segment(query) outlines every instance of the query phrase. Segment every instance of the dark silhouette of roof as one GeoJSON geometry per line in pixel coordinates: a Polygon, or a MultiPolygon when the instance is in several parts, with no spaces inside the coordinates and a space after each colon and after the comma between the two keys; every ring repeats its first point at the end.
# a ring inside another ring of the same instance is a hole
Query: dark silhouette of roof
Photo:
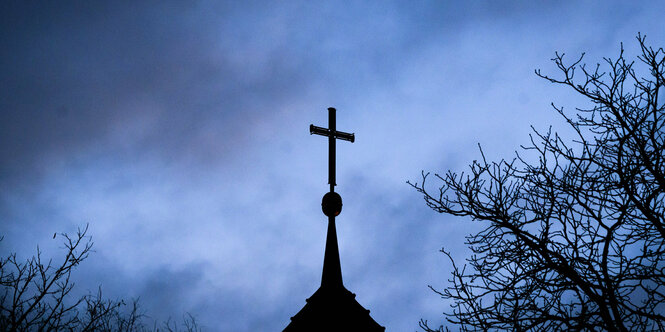
{"type": "Polygon", "coordinates": [[[381,326],[369,316],[370,311],[366,309],[356,301],[355,294],[346,289],[343,284],[341,271],[334,215],[329,218],[321,286],[311,297],[306,300],[306,304],[296,315],[291,318],[291,322],[283,331],[285,332],[310,331],[385,331],[385,328],[381,326]]]}

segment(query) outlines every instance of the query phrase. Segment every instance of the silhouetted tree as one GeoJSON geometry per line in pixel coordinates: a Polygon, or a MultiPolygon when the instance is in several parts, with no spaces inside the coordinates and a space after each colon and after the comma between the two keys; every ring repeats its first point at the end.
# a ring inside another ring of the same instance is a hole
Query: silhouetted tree
{"type": "MultiPolygon", "coordinates": [[[[565,86],[588,99],[592,106],[570,114],[553,104],[553,108],[567,121],[574,133],[573,138],[563,137],[550,129],[546,132],[534,131],[529,145],[523,146],[514,159],[488,163],[480,150],[482,160],[471,163],[469,173],[434,175],[441,184],[439,190],[426,187],[427,174],[423,172],[422,183],[409,183],[423,195],[427,205],[438,212],[458,216],[467,216],[485,226],[483,230],[465,239],[473,254],[462,268],[456,264],[449,253],[442,249],[454,265],[449,288],[434,291],[451,302],[452,311],[445,314],[447,320],[465,330],[488,330],[499,329],[540,331],[563,330],[605,330],[612,331],[665,330],[665,107],[663,102],[665,54],[662,48],[656,49],[646,45],[644,35],[637,38],[641,50],[637,63],[624,58],[623,44],[618,59],[604,58],[604,62],[590,68],[582,63],[583,55],[568,65],[564,60],[564,55],[556,53],[553,60],[561,74],[549,77],[536,70],[536,75],[556,84],[565,86]]],[[[420,322],[424,330],[433,331],[424,320],[420,322]]]]}
{"type": "MultiPolygon", "coordinates": [[[[128,305],[122,300],[117,301],[102,298],[101,288],[97,293],[78,297],[72,295],[74,284],[71,278],[74,268],[86,259],[91,251],[93,243],[90,237],[86,235],[88,227],[78,230],[76,236],[71,237],[65,233],[61,233],[66,254],[61,263],[55,265],[51,259],[46,263],[42,261],[42,254],[38,247],[36,255],[26,261],[20,261],[14,253],[5,258],[0,258],[0,331],[161,331],[179,331],[179,325],[169,319],[160,326],[155,324],[151,327],[146,326],[144,322],[145,315],[139,311],[138,300],[134,300],[128,305]]],[[[200,331],[193,316],[187,315],[182,322],[185,331],[200,331]]]]}

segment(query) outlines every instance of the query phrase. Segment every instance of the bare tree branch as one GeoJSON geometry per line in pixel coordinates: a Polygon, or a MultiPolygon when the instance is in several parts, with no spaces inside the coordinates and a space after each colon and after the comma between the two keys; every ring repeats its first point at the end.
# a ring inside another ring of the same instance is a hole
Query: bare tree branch
{"type": "MultiPolygon", "coordinates": [[[[408,183],[424,196],[427,206],[438,212],[458,216],[469,216],[473,221],[485,223],[485,230],[467,237],[466,242],[473,254],[461,269],[457,266],[448,252],[443,251],[454,264],[449,288],[435,292],[452,303],[452,311],[446,313],[448,322],[457,325],[463,330],[593,330],[624,331],[665,330],[665,104],[658,99],[665,81],[665,52],[646,45],[645,36],[637,35],[641,53],[637,63],[626,60],[622,44],[617,59],[604,58],[603,63],[589,68],[582,62],[584,54],[568,64],[562,52],[552,59],[561,74],[557,77],[545,75],[536,69],[536,75],[553,83],[565,86],[587,98],[593,106],[588,109],[579,108],[573,116],[553,104],[553,109],[565,119],[574,132],[572,139],[565,139],[550,129],[546,132],[534,131],[529,144],[511,161],[488,162],[480,149],[482,160],[471,163],[468,173],[433,174],[442,185],[436,190],[429,188],[429,173],[423,173],[421,182],[408,183]]],[[[434,331],[422,320],[420,324],[425,331],[434,331]]]]}
{"type": "MultiPolygon", "coordinates": [[[[0,331],[125,331],[129,332],[160,331],[156,323],[149,329],[144,322],[145,315],[139,311],[138,299],[131,302],[130,308],[123,300],[103,299],[101,288],[95,293],[76,298],[71,295],[75,285],[72,281],[72,273],[75,267],[88,258],[93,246],[91,237],[87,236],[88,226],[79,230],[74,237],[62,233],[65,256],[61,263],[55,265],[51,259],[46,264],[42,260],[42,251],[37,247],[37,255],[24,262],[18,261],[15,253],[0,259],[0,331]]],[[[193,315],[189,314],[183,318],[182,328],[175,322],[170,320],[166,322],[161,330],[172,331],[201,331],[193,315]]]]}

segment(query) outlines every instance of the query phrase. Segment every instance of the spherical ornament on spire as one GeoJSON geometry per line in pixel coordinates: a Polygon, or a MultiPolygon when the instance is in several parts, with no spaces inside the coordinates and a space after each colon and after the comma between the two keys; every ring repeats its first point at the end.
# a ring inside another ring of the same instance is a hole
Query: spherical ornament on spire
{"type": "Polygon", "coordinates": [[[322,210],[325,215],[329,217],[333,217],[337,216],[341,213],[342,207],[342,200],[340,195],[335,192],[328,192],[323,196],[322,203],[322,210]]]}

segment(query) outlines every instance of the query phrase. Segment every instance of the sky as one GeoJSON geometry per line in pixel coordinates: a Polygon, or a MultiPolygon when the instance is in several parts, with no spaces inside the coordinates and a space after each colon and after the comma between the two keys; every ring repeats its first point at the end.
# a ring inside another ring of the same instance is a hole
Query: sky
{"type": "Polygon", "coordinates": [[[512,157],[521,144],[528,143],[529,128],[567,130],[550,103],[571,111],[589,104],[566,89],[536,77],[535,68],[552,75],[558,74],[551,60],[557,50],[572,59],[584,52],[587,64],[617,57],[622,41],[629,57],[637,52],[636,34],[643,33],[652,46],[665,47],[662,19],[665,4],[657,1],[373,1],[242,1],[3,1],[0,5],[0,236],[0,254],[30,258],[39,246],[46,256],[58,260],[62,245],[53,233],[73,233],[87,224],[96,250],[75,272],[76,288],[83,292],[101,289],[107,298],[138,298],[152,320],[177,319],[189,311],[207,331],[281,331],[320,285],[327,219],[320,210],[320,200],[327,190],[327,139],[309,134],[309,124],[327,127],[327,107],[337,107],[337,130],[355,133],[356,142],[337,142],[337,189],[345,203],[337,225],[344,284],[387,331],[416,331],[421,318],[436,326],[445,322],[442,313],[450,307],[427,287],[445,288],[452,266],[439,251],[443,246],[461,262],[468,254],[463,237],[482,228],[482,224],[433,212],[405,181],[420,181],[421,172],[463,171],[479,155],[478,143],[491,161],[512,157]]]}

